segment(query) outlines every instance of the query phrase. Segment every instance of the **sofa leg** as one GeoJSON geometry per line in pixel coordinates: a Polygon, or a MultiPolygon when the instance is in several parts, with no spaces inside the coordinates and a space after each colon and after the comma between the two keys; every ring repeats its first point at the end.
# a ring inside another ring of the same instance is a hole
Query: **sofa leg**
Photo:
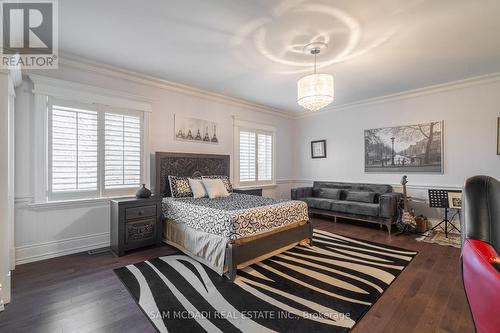
{"type": "Polygon", "coordinates": [[[379,229],[382,230],[383,226],[382,224],[379,224],[379,229]]]}
{"type": "Polygon", "coordinates": [[[391,235],[391,227],[393,227],[389,224],[388,226],[387,224],[388,234],[390,237],[391,235]]]}

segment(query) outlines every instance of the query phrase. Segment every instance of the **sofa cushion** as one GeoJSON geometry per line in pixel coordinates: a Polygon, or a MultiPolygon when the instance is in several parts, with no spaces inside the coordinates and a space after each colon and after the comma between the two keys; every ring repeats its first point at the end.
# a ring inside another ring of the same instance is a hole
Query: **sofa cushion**
{"type": "Polygon", "coordinates": [[[331,199],[338,200],[340,199],[341,189],[325,188],[321,188],[314,192],[315,197],[331,199]]]}
{"type": "Polygon", "coordinates": [[[302,201],[306,202],[307,206],[311,208],[327,210],[331,210],[331,205],[333,201],[332,199],[323,198],[311,197],[307,197],[305,198],[301,198],[302,201]]]}
{"type": "Polygon", "coordinates": [[[342,189],[350,191],[366,191],[373,192],[381,194],[393,192],[392,186],[388,185],[378,184],[354,183],[334,182],[328,182],[316,181],[312,184],[314,189],[325,188],[333,188],[342,189]]]}
{"type": "Polygon", "coordinates": [[[344,200],[356,202],[371,203],[375,203],[375,201],[377,193],[373,192],[359,191],[347,191],[346,199],[344,200]]]}
{"type": "Polygon", "coordinates": [[[302,201],[306,202],[309,208],[319,209],[324,210],[335,212],[376,217],[379,215],[379,205],[371,203],[356,202],[341,200],[336,200],[323,198],[309,197],[301,198],[302,201]]]}
{"type": "Polygon", "coordinates": [[[338,212],[350,214],[361,215],[368,216],[377,217],[379,213],[379,205],[377,204],[371,203],[357,202],[341,200],[337,200],[330,203],[330,210],[334,212],[338,212]]]}

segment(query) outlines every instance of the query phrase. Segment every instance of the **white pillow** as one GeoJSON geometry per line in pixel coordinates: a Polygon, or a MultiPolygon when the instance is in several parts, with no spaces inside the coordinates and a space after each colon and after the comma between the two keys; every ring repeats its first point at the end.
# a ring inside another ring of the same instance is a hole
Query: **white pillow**
{"type": "Polygon", "coordinates": [[[230,195],[229,194],[222,180],[220,179],[202,179],[204,185],[210,199],[212,199],[222,197],[227,197],[230,195]]]}
{"type": "Polygon", "coordinates": [[[188,178],[189,184],[191,188],[193,194],[193,198],[201,198],[209,196],[201,179],[196,179],[188,178]]]}

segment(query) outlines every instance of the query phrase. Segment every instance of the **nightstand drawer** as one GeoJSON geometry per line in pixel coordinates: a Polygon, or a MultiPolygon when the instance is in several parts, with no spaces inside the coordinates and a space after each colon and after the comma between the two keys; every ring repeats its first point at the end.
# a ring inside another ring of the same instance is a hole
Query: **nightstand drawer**
{"type": "Polygon", "coordinates": [[[126,208],[125,213],[125,219],[129,220],[138,218],[155,217],[156,215],[156,205],[151,205],[149,206],[144,206],[138,207],[126,208]]]}
{"type": "Polygon", "coordinates": [[[136,220],[136,221],[127,222],[125,225],[125,245],[134,244],[147,241],[154,240],[156,239],[156,232],[157,222],[155,217],[152,218],[136,220]]]}
{"type": "Polygon", "coordinates": [[[233,193],[238,193],[257,196],[262,196],[262,188],[250,188],[248,189],[234,189],[233,193]]]}

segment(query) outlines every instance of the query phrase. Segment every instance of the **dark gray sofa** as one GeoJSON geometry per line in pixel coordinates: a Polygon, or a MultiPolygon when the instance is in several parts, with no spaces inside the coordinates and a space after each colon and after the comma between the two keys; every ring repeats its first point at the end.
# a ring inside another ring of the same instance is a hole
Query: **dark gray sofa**
{"type": "Polygon", "coordinates": [[[391,225],[397,221],[399,211],[398,209],[401,197],[400,193],[393,192],[392,186],[379,184],[348,183],[340,182],[318,182],[313,183],[313,187],[307,187],[295,188],[291,190],[291,196],[292,200],[300,200],[306,202],[309,208],[309,213],[314,214],[333,216],[335,219],[339,217],[365,221],[387,226],[389,233],[391,232],[391,225]]]}

